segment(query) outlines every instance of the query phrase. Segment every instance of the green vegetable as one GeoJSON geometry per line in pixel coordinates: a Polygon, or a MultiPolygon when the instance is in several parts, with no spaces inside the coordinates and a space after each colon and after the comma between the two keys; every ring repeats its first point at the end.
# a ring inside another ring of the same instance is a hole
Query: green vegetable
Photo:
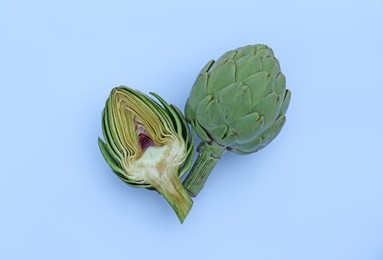
{"type": "Polygon", "coordinates": [[[193,86],[185,108],[186,117],[201,140],[197,150],[199,155],[197,160],[183,184],[190,193],[195,196],[202,188],[211,171],[225,151],[229,151],[239,154],[248,154],[256,152],[268,145],[279,133],[286,120],[285,114],[289,104],[291,93],[286,88],[285,76],[282,74],[278,60],[274,56],[273,51],[265,45],[250,45],[227,52],[216,61],[213,60],[207,63],[200,73],[193,86]]]}
{"type": "Polygon", "coordinates": [[[191,165],[193,154],[193,139],[186,121],[179,109],[172,105],[168,104],[156,94],[150,93],[160,101],[162,106],[151,98],[136,90],[121,86],[112,90],[104,108],[102,118],[102,128],[105,142],[99,138],[98,143],[103,156],[115,174],[124,182],[134,187],[142,187],[156,190],[163,195],[172,207],[182,224],[192,205],[192,201],[188,193],[181,184],[180,179],[191,165]]]}

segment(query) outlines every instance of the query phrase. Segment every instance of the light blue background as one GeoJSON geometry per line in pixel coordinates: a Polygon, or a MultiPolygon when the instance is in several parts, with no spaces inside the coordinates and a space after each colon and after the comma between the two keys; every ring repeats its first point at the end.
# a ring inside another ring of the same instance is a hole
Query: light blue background
{"type": "Polygon", "coordinates": [[[250,259],[273,260],[383,260],[383,64],[383,2],[379,0],[353,1],[201,1],[42,1],[0,0],[0,137],[0,259],[250,259]],[[227,153],[215,168],[204,189],[195,200],[193,208],[182,226],[164,198],[153,192],[126,186],[111,171],[98,150],[97,137],[101,135],[101,112],[110,89],[122,84],[147,92],[155,91],[169,102],[183,108],[194,80],[205,63],[231,49],[253,43],[264,43],[272,47],[279,60],[293,94],[285,127],[272,144],[258,153],[246,156],[239,156],[227,153]]]}

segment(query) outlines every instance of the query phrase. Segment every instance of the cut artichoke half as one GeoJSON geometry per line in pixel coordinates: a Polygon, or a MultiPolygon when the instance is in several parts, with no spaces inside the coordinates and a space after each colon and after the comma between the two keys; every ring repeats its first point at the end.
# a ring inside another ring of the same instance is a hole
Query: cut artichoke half
{"type": "Polygon", "coordinates": [[[142,187],[156,190],[170,203],[182,224],[192,205],[192,201],[188,193],[181,184],[180,179],[191,165],[193,157],[193,136],[185,119],[178,108],[165,102],[161,97],[154,93],[150,93],[159,100],[160,104],[148,96],[138,91],[124,86],[120,86],[112,90],[104,108],[102,116],[102,126],[104,141],[99,138],[98,143],[102,154],[114,173],[123,181],[132,187],[142,187]]]}

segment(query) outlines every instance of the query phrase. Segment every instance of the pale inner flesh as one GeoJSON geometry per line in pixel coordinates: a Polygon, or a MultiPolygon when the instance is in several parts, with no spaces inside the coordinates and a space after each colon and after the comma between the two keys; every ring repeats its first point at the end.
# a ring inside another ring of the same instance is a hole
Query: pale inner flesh
{"type": "Polygon", "coordinates": [[[143,183],[151,184],[155,186],[157,184],[164,184],[168,180],[175,177],[175,170],[178,170],[179,166],[183,163],[185,147],[184,143],[178,140],[173,140],[175,141],[169,143],[162,146],[152,146],[148,147],[140,158],[136,160],[130,161],[130,165],[125,165],[126,169],[125,172],[128,173],[130,179],[143,183]]]}

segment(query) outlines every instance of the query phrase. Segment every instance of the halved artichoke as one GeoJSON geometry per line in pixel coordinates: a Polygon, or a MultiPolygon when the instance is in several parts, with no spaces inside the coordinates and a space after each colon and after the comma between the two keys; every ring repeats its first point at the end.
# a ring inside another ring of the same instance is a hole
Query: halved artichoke
{"type": "Polygon", "coordinates": [[[192,205],[192,201],[188,193],[181,184],[180,179],[190,166],[193,158],[193,138],[188,125],[180,110],[175,106],[167,104],[162,98],[152,92],[151,94],[158,99],[162,106],[150,97],[138,91],[124,86],[120,86],[112,90],[104,108],[102,118],[102,128],[105,142],[99,138],[98,143],[102,154],[114,173],[123,181],[133,187],[141,187],[157,190],[170,203],[182,224],[192,205]]]}

